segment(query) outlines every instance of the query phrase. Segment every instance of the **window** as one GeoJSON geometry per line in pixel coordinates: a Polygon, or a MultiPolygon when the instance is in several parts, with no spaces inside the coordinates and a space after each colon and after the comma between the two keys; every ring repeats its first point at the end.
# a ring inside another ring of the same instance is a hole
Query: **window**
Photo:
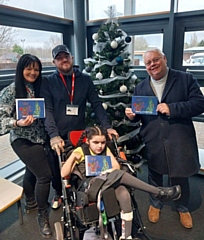
{"type": "Polygon", "coordinates": [[[148,49],[158,47],[156,48],[162,49],[163,43],[163,34],[148,34],[144,35],[138,35],[132,36],[132,44],[130,44],[130,49],[133,49],[131,50],[130,50],[132,57],[134,66],[144,66],[143,57],[144,52],[148,49]]]}
{"type": "Polygon", "coordinates": [[[204,9],[204,2],[200,0],[187,1],[185,0],[179,0],[178,3],[178,12],[192,11],[196,10],[200,10],[204,9]]]}
{"type": "Polygon", "coordinates": [[[64,17],[63,0],[51,0],[47,1],[37,0],[22,0],[18,1],[14,0],[1,0],[1,4],[6,5],[17,8],[24,9],[30,11],[41,13],[54,16],[61,17],[63,18],[64,17]]]}
{"type": "Polygon", "coordinates": [[[189,32],[185,32],[184,42],[183,61],[183,66],[204,66],[204,31],[191,31],[189,32]]]}
{"type": "Polygon", "coordinates": [[[136,0],[135,9],[135,14],[143,14],[157,12],[170,11],[170,0],[154,1],[154,4],[152,4],[152,0],[136,0]]]}
{"type": "Polygon", "coordinates": [[[16,64],[20,56],[25,53],[29,53],[37,56],[41,61],[43,66],[48,66],[52,65],[52,58],[51,51],[53,47],[57,45],[62,43],[62,33],[56,33],[44,31],[36,30],[31,30],[20,28],[9,27],[0,25],[0,32],[2,36],[4,33],[4,37],[0,42],[0,70],[5,69],[12,69],[16,67],[16,64]]]}
{"type": "Polygon", "coordinates": [[[98,19],[108,18],[107,14],[104,12],[107,11],[109,6],[114,5],[115,5],[116,9],[118,13],[118,16],[123,16],[124,14],[124,0],[105,0],[101,1],[95,0],[89,0],[89,20],[93,20],[98,19]]]}
{"type": "Polygon", "coordinates": [[[109,6],[114,5],[115,5],[119,16],[144,14],[157,12],[170,11],[170,1],[172,0],[155,1],[153,5],[151,0],[134,0],[130,1],[120,0],[105,0],[101,1],[93,0],[89,0],[89,20],[91,20],[107,18],[107,14],[105,12],[108,8],[109,6]],[[100,8],[99,6],[100,3],[100,8]]]}

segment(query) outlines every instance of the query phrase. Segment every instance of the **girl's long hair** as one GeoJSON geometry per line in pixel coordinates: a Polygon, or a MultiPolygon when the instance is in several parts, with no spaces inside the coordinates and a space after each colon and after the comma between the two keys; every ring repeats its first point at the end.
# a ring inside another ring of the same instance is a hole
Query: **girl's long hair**
{"type": "Polygon", "coordinates": [[[40,61],[36,56],[29,54],[25,54],[21,56],[18,62],[16,69],[15,80],[14,79],[16,92],[15,98],[27,98],[27,93],[26,89],[25,82],[26,81],[23,75],[23,72],[25,68],[31,65],[32,66],[36,63],[38,64],[39,68],[39,75],[33,84],[35,93],[35,97],[39,97],[41,84],[42,80],[42,74],[41,76],[42,69],[42,65],[40,61]]]}

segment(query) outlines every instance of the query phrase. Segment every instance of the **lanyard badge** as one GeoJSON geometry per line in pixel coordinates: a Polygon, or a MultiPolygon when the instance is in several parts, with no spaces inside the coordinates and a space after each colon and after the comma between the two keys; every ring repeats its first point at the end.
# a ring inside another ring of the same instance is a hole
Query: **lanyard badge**
{"type": "Polygon", "coordinates": [[[74,92],[75,84],[75,75],[73,71],[72,76],[71,92],[71,95],[67,85],[63,75],[60,72],[60,76],[65,87],[70,98],[70,103],[72,104],[67,104],[66,107],[66,115],[73,115],[77,116],[78,114],[78,107],[77,105],[73,105],[74,92]]]}

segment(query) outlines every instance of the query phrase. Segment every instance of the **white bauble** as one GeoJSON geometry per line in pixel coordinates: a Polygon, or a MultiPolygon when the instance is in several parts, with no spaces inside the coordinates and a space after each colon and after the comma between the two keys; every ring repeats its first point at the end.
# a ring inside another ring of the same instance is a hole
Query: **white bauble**
{"type": "Polygon", "coordinates": [[[98,38],[98,33],[94,33],[92,36],[93,41],[94,40],[97,40],[98,38]]]}
{"type": "Polygon", "coordinates": [[[112,45],[110,46],[114,49],[118,47],[118,45],[117,41],[113,40],[110,45],[112,45]]]}
{"type": "Polygon", "coordinates": [[[106,110],[107,110],[108,106],[106,103],[102,103],[103,108],[106,110]]]}
{"type": "Polygon", "coordinates": [[[120,92],[123,93],[125,93],[127,90],[127,86],[123,85],[120,87],[120,92]]]}
{"type": "Polygon", "coordinates": [[[101,72],[99,72],[96,74],[96,78],[100,80],[103,79],[103,76],[101,72]]]}

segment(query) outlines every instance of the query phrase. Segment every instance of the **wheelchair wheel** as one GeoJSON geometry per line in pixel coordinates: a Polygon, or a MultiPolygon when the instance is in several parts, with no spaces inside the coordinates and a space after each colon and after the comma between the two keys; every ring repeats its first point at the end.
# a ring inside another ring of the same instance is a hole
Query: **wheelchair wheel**
{"type": "Polygon", "coordinates": [[[54,225],[55,231],[55,239],[58,240],[64,240],[63,232],[62,227],[60,222],[56,222],[54,225]]]}

